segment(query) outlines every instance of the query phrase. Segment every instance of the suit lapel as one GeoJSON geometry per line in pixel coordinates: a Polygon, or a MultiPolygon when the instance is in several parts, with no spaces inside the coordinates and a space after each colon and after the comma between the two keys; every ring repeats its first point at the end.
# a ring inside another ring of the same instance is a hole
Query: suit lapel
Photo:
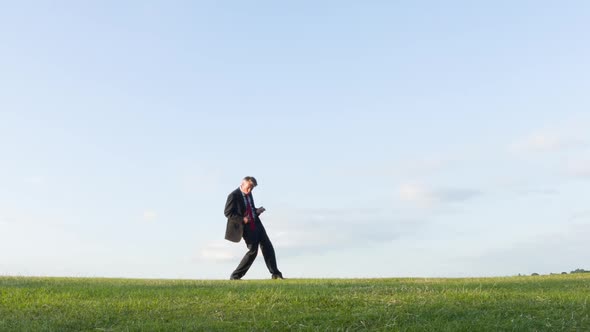
{"type": "Polygon", "coordinates": [[[243,215],[245,214],[246,208],[243,195],[240,189],[239,188],[236,190],[236,194],[239,206],[239,212],[243,215]]]}
{"type": "Polygon", "coordinates": [[[250,203],[252,207],[253,213],[255,210],[255,206],[252,193],[249,194],[250,203]]]}

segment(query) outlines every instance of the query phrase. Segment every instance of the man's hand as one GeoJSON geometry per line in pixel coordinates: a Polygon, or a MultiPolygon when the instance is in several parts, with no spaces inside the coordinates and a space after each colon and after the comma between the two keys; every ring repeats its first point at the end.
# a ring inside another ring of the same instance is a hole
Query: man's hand
{"type": "Polygon", "coordinates": [[[257,215],[258,215],[262,214],[265,210],[265,208],[263,207],[259,207],[259,209],[258,207],[256,211],[257,215]]]}
{"type": "Polygon", "coordinates": [[[248,216],[244,216],[246,217],[243,217],[243,222],[246,224],[248,224],[249,220],[248,216]]]}

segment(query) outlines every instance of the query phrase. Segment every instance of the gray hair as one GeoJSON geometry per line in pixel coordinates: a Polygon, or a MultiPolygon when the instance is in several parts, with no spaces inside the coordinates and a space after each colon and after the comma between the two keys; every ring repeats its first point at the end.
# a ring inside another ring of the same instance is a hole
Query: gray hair
{"type": "Polygon", "coordinates": [[[250,176],[247,176],[243,178],[243,181],[246,181],[250,183],[255,187],[257,186],[257,181],[254,177],[250,176]]]}

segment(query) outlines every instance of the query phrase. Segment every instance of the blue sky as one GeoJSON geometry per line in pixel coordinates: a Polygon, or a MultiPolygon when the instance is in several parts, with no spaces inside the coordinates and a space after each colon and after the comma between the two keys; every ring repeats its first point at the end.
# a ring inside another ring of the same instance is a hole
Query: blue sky
{"type": "MultiPolygon", "coordinates": [[[[228,193],[238,186],[242,176],[255,175],[260,185],[254,191],[256,203],[267,208],[263,221],[276,249],[279,266],[286,277],[436,277],[509,275],[568,271],[588,267],[587,240],[590,235],[590,96],[590,47],[586,41],[590,25],[590,6],[586,1],[400,2],[208,2],[24,1],[0,4],[0,274],[164,278],[226,279],[245,251],[245,246],[224,241],[225,221],[222,210],[228,193]]],[[[269,277],[261,257],[247,275],[248,279],[269,277]]]]}

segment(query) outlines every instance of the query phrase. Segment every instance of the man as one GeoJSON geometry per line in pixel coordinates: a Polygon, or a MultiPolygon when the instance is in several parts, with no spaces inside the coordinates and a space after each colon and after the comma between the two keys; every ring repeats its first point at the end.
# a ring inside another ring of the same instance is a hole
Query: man
{"type": "Polygon", "coordinates": [[[242,236],[247,246],[248,251],[230,277],[230,280],[240,280],[246,273],[254,261],[260,247],[267,267],[273,279],[283,279],[282,273],[278,270],[273,246],[258,216],[266,210],[262,207],[256,209],[251,191],[257,186],[257,182],[254,177],[248,176],[242,180],[240,187],[229,194],[226,203],[224,213],[228,219],[226,229],[225,239],[234,242],[240,242],[242,236]]]}

